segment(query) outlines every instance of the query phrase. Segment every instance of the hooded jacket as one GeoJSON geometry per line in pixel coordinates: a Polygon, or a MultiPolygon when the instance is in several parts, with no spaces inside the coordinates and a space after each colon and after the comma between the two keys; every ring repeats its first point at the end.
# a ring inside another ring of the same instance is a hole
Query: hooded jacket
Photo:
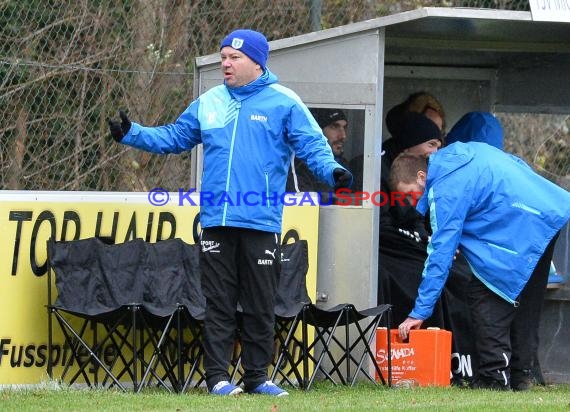
{"type": "Polygon", "coordinates": [[[446,136],[446,141],[447,145],[451,144],[458,141],[463,143],[472,142],[478,142],[487,143],[499,149],[503,150],[503,130],[501,125],[494,115],[488,112],[469,112],[463,116],[452,128],[446,136]]]}
{"type": "Polygon", "coordinates": [[[202,227],[226,226],[248,228],[277,233],[281,232],[283,201],[281,197],[284,192],[292,151],[307,164],[310,170],[319,178],[331,186],[335,184],[333,174],[335,168],[344,168],[335,161],[331,150],[320,128],[307,108],[293,91],[278,84],[276,76],[267,69],[259,78],[246,85],[232,89],[223,84],[209,90],[194,101],[190,105],[173,124],[157,127],[146,127],[133,122],[128,134],[123,138],[122,143],[156,153],[178,153],[192,149],[197,144],[203,143],[203,170],[201,192],[201,214],[200,219],[202,227]]]}
{"type": "Polygon", "coordinates": [[[539,175],[520,159],[487,144],[477,142],[465,143],[457,142],[430,155],[425,190],[416,207],[421,214],[429,213],[433,232],[428,248],[428,256],[424,268],[422,281],[411,317],[422,320],[429,317],[446,281],[456,248],[460,250],[468,262],[475,276],[491,290],[507,301],[514,304],[550,241],[570,218],[570,193],[539,175]]]}

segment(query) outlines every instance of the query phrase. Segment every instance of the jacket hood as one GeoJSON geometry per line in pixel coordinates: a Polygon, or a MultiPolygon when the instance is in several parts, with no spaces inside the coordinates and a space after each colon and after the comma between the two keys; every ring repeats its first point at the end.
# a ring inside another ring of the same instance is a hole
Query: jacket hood
{"type": "Polygon", "coordinates": [[[477,142],[486,143],[503,151],[503,130],[499,122],[494,115],[488,112],[469,112],[462,117],[452,128],[446,136],[446,141],[448,145],[457,142],[477,142]]]}

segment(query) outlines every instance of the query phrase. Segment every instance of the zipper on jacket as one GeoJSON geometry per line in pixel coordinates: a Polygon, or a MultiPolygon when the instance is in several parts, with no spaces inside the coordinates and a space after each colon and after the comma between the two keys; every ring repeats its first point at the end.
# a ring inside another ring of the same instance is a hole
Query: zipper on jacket
{"type": "MultiPolygon", "coordinates": [[[[231,169],[233,158],[234,147],[236,135],[237,126],[239,114],[241,107],[241,102],[237,100],[236,109],[236,113],[233,127],[231,140],[228,160],[227,171],[226,184],[225,191],[228,195],[230,185],[231,169]]],[[[222,226],[226,226],[226,218],[227,214],[228,202],[224,202],[224,206],[222,220],[222,226]]]]}
{"type": "Polygon", "coordinates": [[[269,174],[266,170],[264,173],[265,174],[266,192],[266,205],[269,209],[270,206],[270,204],[269,195],[270,195],[269,190],[269,174]]]}

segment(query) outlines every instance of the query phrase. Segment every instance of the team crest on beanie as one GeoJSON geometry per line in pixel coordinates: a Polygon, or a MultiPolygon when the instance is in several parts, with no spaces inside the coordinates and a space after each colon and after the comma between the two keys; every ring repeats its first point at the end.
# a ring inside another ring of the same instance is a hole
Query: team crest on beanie
{"type": "Polygon", "coordinates": [[[240,49],[243,45],[244,42],[243,39],[237,38],[233,38],[235,39],[232,39],[231,47],[235,49],[240,49]]]}

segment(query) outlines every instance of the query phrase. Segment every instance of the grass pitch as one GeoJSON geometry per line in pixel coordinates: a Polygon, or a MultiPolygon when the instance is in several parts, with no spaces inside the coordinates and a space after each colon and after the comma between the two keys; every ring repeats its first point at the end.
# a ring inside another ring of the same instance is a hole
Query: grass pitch
{"type": "Polygon", "coordinates": [[[537,386],[526,392],[500,392],[454,388],[389,388],[362,383],[352,387],[337,386],[319,381],[309,392],[287,388],[291,396],[280,398],[243,394],[237,397],[218,397],[207,394],[204,389],[194,389],[180,395],[157,389],[147,389],[139,394],[106,390],[74,389],[50,382],[33,388],[0,388],[0,410],[17,412],[30,411],[76,411],[81,412],[98,411],[169,411],[173,412],[194,411],[266,411],[270,412],[287,411],[377,411],[381,410],[396,411],[419,410],[442,411],[565,411],[570,412],[570,385],[559,385],[537,386]]]}

